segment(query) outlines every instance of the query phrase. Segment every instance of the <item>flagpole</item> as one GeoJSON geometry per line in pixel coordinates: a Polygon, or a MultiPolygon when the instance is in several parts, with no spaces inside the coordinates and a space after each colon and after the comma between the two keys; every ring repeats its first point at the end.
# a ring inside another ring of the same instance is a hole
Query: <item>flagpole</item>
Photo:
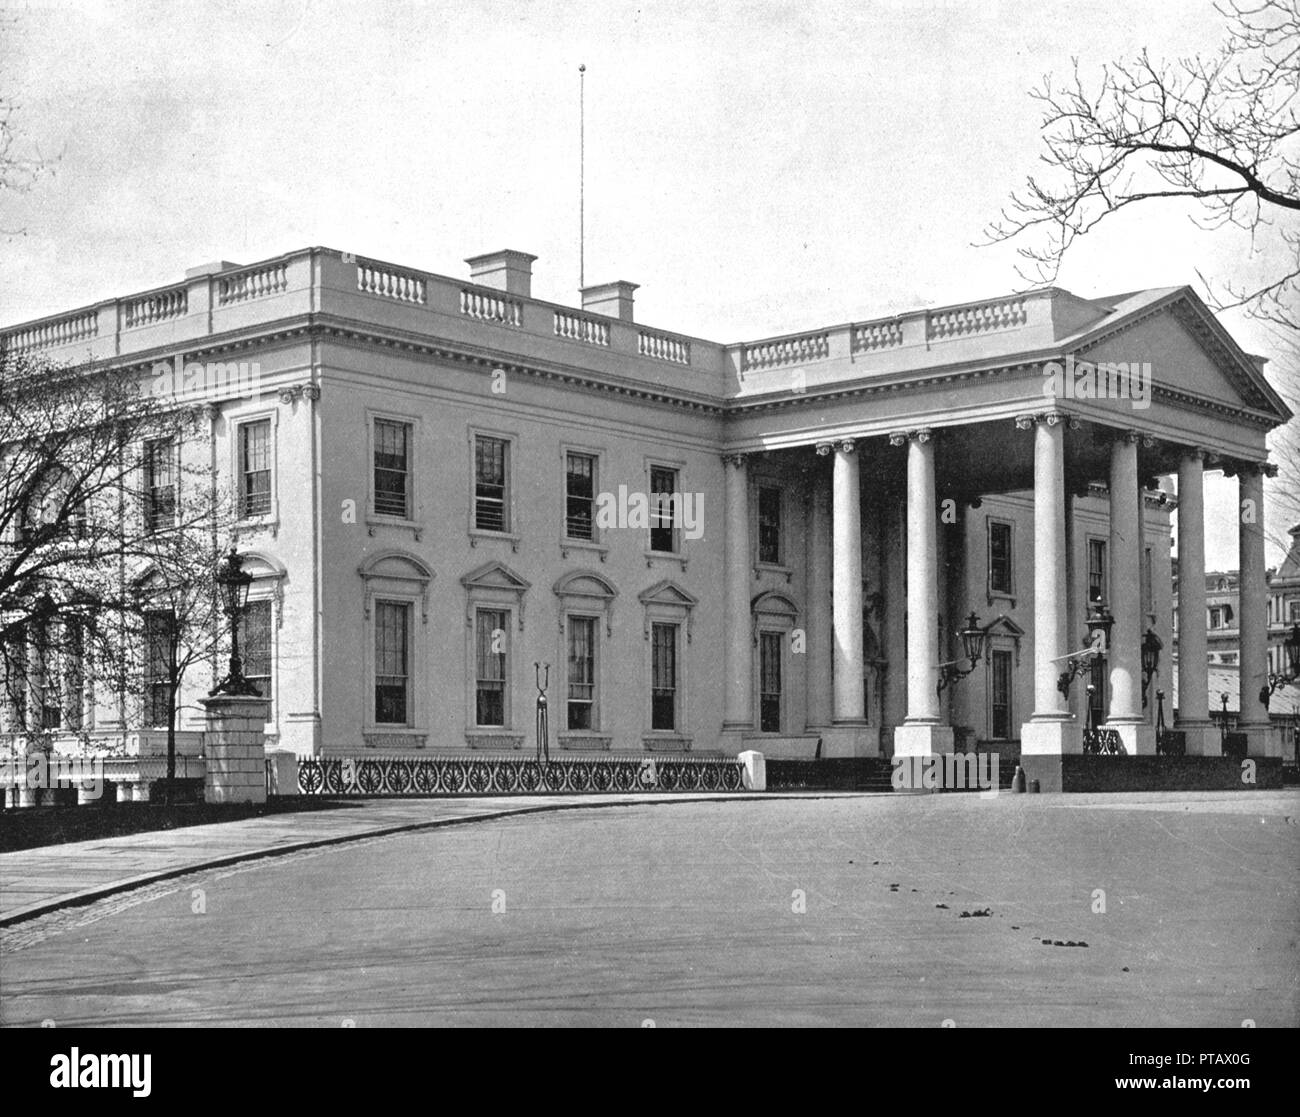
{"type": "Polygon", "coordinates": [[[579,185],[579,294],[585,286],[585,117],[585,64],[579,65],[580,102],[580,162],[579,185]]]}

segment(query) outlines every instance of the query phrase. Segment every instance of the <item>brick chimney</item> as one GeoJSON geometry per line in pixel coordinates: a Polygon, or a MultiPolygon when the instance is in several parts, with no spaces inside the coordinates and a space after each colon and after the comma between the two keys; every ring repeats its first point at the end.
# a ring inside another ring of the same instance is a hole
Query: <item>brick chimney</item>
{"type": "Polygon", "coordinates": [[[471,267],[471,282],[519,296],[531,297],[531,267],[537,256],[513,250],[502,250],[469,258],[465,262],[471,267]]]}
{"type": "Polygon", "coordinates": [[[639,285],[625,281],[616,281],[611,283],[584,287],[581,292],[583,309],[629,322],[633,321],[633,292],[639,285]]]}

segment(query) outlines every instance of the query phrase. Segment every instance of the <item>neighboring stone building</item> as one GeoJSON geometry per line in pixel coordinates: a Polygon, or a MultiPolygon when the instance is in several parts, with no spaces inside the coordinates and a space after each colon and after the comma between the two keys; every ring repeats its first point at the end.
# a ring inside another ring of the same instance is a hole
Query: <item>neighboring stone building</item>
{"type": "MultiPolygon", "coordinates": [[[[1286,670],[1284,643],[1294,625],[1300,624],[1300,524],[1288,529],[1292,541],[1287,554],[1279,568],[1267,570],[1268,671],[1279,674],[1286,670]]],[[[1207,612],[1207,649],[1210,664],[1234,665],[1238,663],[1239,576],[1237,570],[1208,572],[1205,578],[1205,601],[1207,612]]],[[[1178,598],[1178,569],[1174,564],[1174,599],[1178,598]]],[[[1174,638],[1177,645],[1177,629],[1175,624],[1174,638]]]]}
{"type": "MultiPolygon", "coordinates": [[[[530,297],[532,256],[507,251],[471,259],[468,282],[312,247],[252,265],[194,268],[183,282],[4,331],[2,344],[71,362],[91,358],[145,377],[161,362],[256,361],[256,381],[210,390],[210,443],[200,447],[229,478],[243,512],[236,542],[256,574],[247,628],[250,669],[271,699],[270,739],[302,755],[533,747],[534,663],[550,663],[551,722],[561,750],[759,750],[778,757],[945,753],[958,741],[994,741],[1050,780],[1055,757],[1082,749],[1083,679],[1062,694],[1057,678],[1084,639],[1088,601],[1103,600],[1116,618],[1107,659],[1095,668],[1101,715],[1133,752],[1154,752],[1154,702],[1144,703],[1139,646],[1148,627],[1171,648],[1170,510],[1154,479],[1177,471],[1184,570],[1201,583],[1202,470],[1208,456],[1239,476],[1243,497],[1259,494],[1268,431],[1290,415],[1260,370],[1185,286],[1090,299],[1051,289],[727,346],[635,323],[630,282],[588,288],[581,311],[530,297]],[[1080,380],[1049,396],[1044,364],[1073,361],[1147,366],[1149,395],[1100,398],[1080,380]],[[988,632],[988,653],[969,675],[939,687],[950,663],[964,671],[957,631],[971,612],[988,632]]],[[[1246,592],[1241,603],[1242,671],[1252,684],[1264,674],[1264,596],[1246,592]]],[[[1182,711],[1190,752],[1218,751],[1204,702],[1182,711]]],[[[1195,688],[1205,694],[1204,607],[1185,601],[1181,627],[1202,666],[1195,688]]],[[[1263,537],[1242,527],[1242,567],[1263,581],[1263,537]]],[[[133,731],[101,700],[87,716],[105,738],[133,731]]],[[[1242,718],[1254,751],[1266,751],[1266,714],[1248,707],[1242,718]]],[[[1167,654],[1150,686],[1171,691],[1167,654]]],[[[211,683],[194,676],[187,705],[211,683]]]]}

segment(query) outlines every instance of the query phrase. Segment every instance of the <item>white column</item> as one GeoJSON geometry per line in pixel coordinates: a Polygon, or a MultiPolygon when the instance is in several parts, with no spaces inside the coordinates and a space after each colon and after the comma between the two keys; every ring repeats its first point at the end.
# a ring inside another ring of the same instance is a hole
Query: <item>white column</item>
{"type": "Polygon", "coordinates": [[[835,723],[857,726],[864,723],[863,685],[862,581],[859,461],[852,440],[834,444],[832,548],[833,553],[832,596],[833,632],[833,719],[835,723]]]}
{"type": "MultiPolygon", "coordinates": [[[[726,518],[724,587],[726,603],[725,684],[723,733],[738,737],[753,726],[750,585],[750,568],[749,495],[745,455],[724,455],[726,518]]],[[[736,745],[739,752],[738,741],[730,741],[728,745],[736,745]]]]}
{"type": "Polygon", "coordinates": [[[807,656],[808,713],[807,722],[809,727],[823,728],[830,724],[832,705],[832,526],[830,488],[826,478],[818,471],[812,475],[809,507],[808,592],[806,646],[807,656]]]}
{"type": "Polygon", "coordinates": [[[1064,486],[1064,420],[1060,414],[1050,413],[1036,422],[1034,465],[1034,578],[1035,718],[1063,719],[1069,716],[1067,700],[1056,685],[1064,667],[1060,657],[1067,654],[1067,586],[1061,577],[1066,568],[1064,486]]]}
{"type": "Polygon", "coordinates": [[[934,755],[951,751],[953,737],[951,727],[942,724],[937,690],[939,654],[938,635],[938,583],[934,445],[931,430],[925,429],[903,435],[891,434],[891,443],[896,445],[907,439],[907,687],[908,705],[905,723],[895,731],[895,755],[934,755]]]}
{"type": "Polygon", "coordinates": [[[1260,691],[1267,686],[1267,590],[1265,564],[1263,473],[1261,466],[1252,463],[1241,466],[1238,476],[1239,602],[1240,729],[1248,734],[1248,753],[1253,756],[1268,756],[1271,735],[1268,710],[1260,700],[1260,691]]]}
{"type": "Polygon", "coordinates": [[[1034,429],[1034,481],[1033,640],[1035,671],[1034,706],[1030,721],[1021,726],[1022,757],[1035,757],[1029,768],[1045,787],[1058,789],[1062,780],[1058,762],[1036,759],[1080,751],[1081,737],[1066,696],[1061,693],[1057,681],[1069,664],[1063,658],[1069,651],[1069,594],[1064,433],[1069,417],[1054,411],[1043,415],[1017,417],[1018,430],[1034,429]]]}
{"type": "Polygon", "coordinates": [[[1183,455],[1179,465],[1177,522],[1178,528],[1178,703],[1177,728],[1186,733],[1187,752],[1192,755],[1218,755],[1221,751],[1220,738],[1209,717],[1207,632],[1205,591],[1203,450],[1195,449],[1183,455]]]}
{"type": "Polygon", "coordinates": [[[1129,755],[1154,752],[1154,731],[1146,727],[1141,702],[1141,645],[1143,630],[1141,607],[1141,544],[1138,502],[1141,498],[1138,476],[1137,445],[1141,434],[1129,430],[1116,438],[1111,448],[1109,508],[1110,517],[1109,562],[1110,611],[1114,618],[1109,651],[1111,701],[1106,727],[1118,730],[1126,751],[1129,755]]]}

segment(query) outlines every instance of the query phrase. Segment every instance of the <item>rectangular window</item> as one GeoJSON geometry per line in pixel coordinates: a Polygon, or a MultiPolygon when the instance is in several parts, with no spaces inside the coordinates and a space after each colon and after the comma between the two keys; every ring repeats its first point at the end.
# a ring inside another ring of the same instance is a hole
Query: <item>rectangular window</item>
{"type": "Polygon", "coordinates": [[[171,438],[149,439],[144,444],[143,463],[144,469],[143,488],[145,528],[148,533],[172,526],[175,521],[176,496],[175,459],[175,443],[171,438]]]}
{"type": "Polygon", "coordinates": [[[781,557],[781,489],[772,487],[761,487],[758,491],[758,562],[769,564],[780,564],[781,557]]]}
{"type": "Polygon", "coordinates": [[[409,720],[410,604],[380,601],[375,605],[375,723],[406,725],[409,720]]]}
{"type": "Polygon", "coordinates": [[[239,494],[241,518],[251,518],[267,515],[271,510],[271,423],[269,418],[242,424],[239,429],[239,494]]]}
{"type": "Polygon", "coordinates": [[[595,476],[596,460],[592,455],[570,452],[566,456],[566,511],[565,532],[566,538],[588,540],[594,539],[595,476]]]}
{"type": "Polygon", "coordinates": [[[652,628],[652,730],[675,730],[677,726],[677,693],[678,685],[677,662],[677,624],[653,623],[652,628]]]}
{"type": "Polygon", "coordinates": [[[272,603],[268,600],[248,601],[240,619],[240,649],[244,676],[258,691],[263,698],[272,698],[272,644],[271,633],[272,603]]]}
{"type": "Polygon", "coordinates": [[[174,622],[174,615],[169,611],[154,611],[145,614],[145,662],[144,695],[146,725],[153,728],[163,728],[169,725],[171,717],[171,700],[170,683],[174,622]]]}
{"type": "Polygon", "coordinates": [[[507,613],[503,610],[479,609],[476,614],[476,722],[477,726],[500,727],[506,726],[506,717],[507,613]]]}
{"type": "Polygon", "coordinates": [[[989,592],[1010,595],[1013,591],[1012,544],[1012,529],[1009,523],[989,520],[988,525],[989,582],[989,592]]]}
{"type": "Polygon", "coordinates": [[[411,519],[411,465],[410,456],[412,424],[384,419],[374,419],[374,510],[377,515],[392,516],[411,519]]]}
{"type": "Polygon", "coordinates": [[[650,550],[671,553],[678,552],[678,537],[674,525],[674,510],[678,498],[678,470],[670,468],[654,466],[650,471],[650,550]]]}
{"type": "Polygon", "coordinates": [[[501,438],[479,435],[475,437],[475,526],[479,531],[510,532],[507,484],[508,472],[508,442],[501,438]]]}
{"type": "Polygon", "coordinates": [[[596,699],[596,619],[589,617],[568,617],[568,671],[567,726],[569,730],[590,730],[596,727],[595,709],[596,699]]]}
{"type": "Polygon", "coordinates": [[[1000,740],[1007,740],[1012,738],[1012,652],[995,649],[991,655],[991,712],[990,721],[991,737],[1000,740]]]}
{"type": "Polygon", "coordinates": [[[779,733],[781,729],[782,678],[782,651],[783,637],[781,633],[763,632],[760,636],[760,732],[779,733]]]}
{"type": "Polygon", "coordinates": [[[1291,622],[1300,622],[1300,599],[1293,599],[1288,602],[1288,620],[1291,622]]]}
{"type": "Polygon", "coordinates": [[[1088,539],[1088,604],[1105,603],[1107,591],[1106,582],[1107,545],[1104,540],[1088,539]]]}

